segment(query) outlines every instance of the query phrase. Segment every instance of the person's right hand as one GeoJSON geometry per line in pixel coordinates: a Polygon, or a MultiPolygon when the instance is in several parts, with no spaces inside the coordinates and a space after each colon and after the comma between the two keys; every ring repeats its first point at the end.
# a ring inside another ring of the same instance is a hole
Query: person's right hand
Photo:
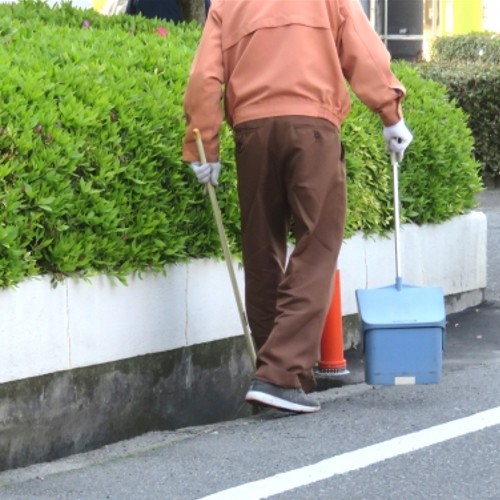
{"type": "Polygon", "coordinates": [[[389,153],[394,153],[396,161],[400,162],[403,158],[406,149],[413,140],[413,136],[402,119],[394,125],[384,127],[383,134],[387,149],[389,153]]]}
{"type": "Polygon", "coordinates": [[[217,186],[218,182],[218,177],[220,170],[221,166],[220,162],[211,162],[202,164],[199,162],[191,162],[190,165],[198,180],[201,184],[205,184],[209,182],[214,186],[217,186]]]}

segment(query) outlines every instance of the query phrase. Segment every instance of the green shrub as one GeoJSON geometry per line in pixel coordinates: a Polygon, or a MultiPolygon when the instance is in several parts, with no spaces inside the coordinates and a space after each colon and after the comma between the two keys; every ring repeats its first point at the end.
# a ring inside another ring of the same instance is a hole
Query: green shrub
{"type": "Polygon", "coordinates": [[[483,166],[483,178],[500,179],[500,150],[498,146],[500,142],[500,65],[485,63],[433,63],[423,64],[419,66],[420,73],[427,78],[440,82],[446,87],[449,95],[467,114],[469,127],[472,131],[475,141],[474,155],[483,166]]]}
{"type": "Polygon", "coordinates": [[[49,272],[56,276],[107,273],[122,277],[134,270],[162,269],[165,263],[185,259],[192,255],[214,254],[216,231],[211,231],[203,194],[193,189],[190,174],[180,161],[183,126],[182,96],[191,58],[199,37],[197,25],[168,25],[169,37],[161,37],[156,32],[158,22],[127,16],[108,18],[89,11],[76,10],[66,5],[59,9],[51,9],[41,2],[24,2],[14,6],[0,6],[4,37],[0,50],[0,194],[2,233],[0,261],[2,285],[14,284],[26,276],[49,272]],[[83,20],[89,21],[89,28],[83,27],[83,20]]]}
{"type": "MultiPolygon", "coordinates": [[[[185,125],[181,100],[200,32],[199,25],[161,23],[168,28],[168,37],[158,36],[158,21],[129,16],[106,17],[89,10],[74,9],[67,4],[51,9],[42,2],[25,0],[15,5],[0,4],[0,286],[12,285],[31,275],[50,274],[57,280],[69,276],[89,276],[100,272],[123,279],[132,271],[163,270],[165,264],[179,262],[190,258],[221,255],[220,246],[208,199],[180,158],[185,125]]],[[[409,90],[405,108],[408,123],[416,137],[402,165],[403,217],[418,223],[443,221],[472,207],[480,186],[475,163],[471,158],[472,140],[461,111],[448,102],[442,86],[425,80],[404,64],[395,67],[409,90]]],[[[390,167],[381,136],[380,120],[357,101],[342,133],[347,149],[350,206],[346,237],[359,230],[369,233],[383,233],[392,227],[390,167]]],[[[221,132],[222,170],[217,195],[232,251],[239,252],[239,218],[231,131],[225,126],[221,132]]]]}
{"type": "Polygon", "coordinates": [[[433,41],[431,49],[431,60],[436,61],[447,62],[451,61],[474,62],[479,62],[496,64],[500,64],[500,35],[495,33],[485,32],[475,32],[469,34],[438,37],[433,41]]]}
{"type": "Polygon", "coordinates": [[[475,140],[475,156],[483,165],[483,175],[485,179],[492,178],[496,180],[500,179],[500,153],[498,147],[500,139],[500,120],[498,111],[500,106],[500,34],[485,32],[479,32],[462,35],[457,35],[437,38],[433,43],[431,50],[432,64],[423,64],[420,68],[421,75],[442,83],[446,86],[449,96],[453,99],[464,109],[468,116],[468,123],[473,133],[475,140]]]}
{"type": "MultiPolygon", "coordinates": [[[[394,65],[394,71],[407,88],[407,95],[403,104],[405,119],[414,136],[414,140],[408,149],[401,165],[400,185],[402,206],[401,215],[403,220],[418,223],[439,223],[476,206],[476,194],[481,190],[481,183],[478,177],[478,165],[472,157],[473,138],[466,124],[466,116],[462,110],[450,102],[442,85],[422,79],[416,70],[405,63],[401,62],[394,65]]],[[[391,170],[381,137],[379,119],[358,101],[354,100],[353,109],[343,128],[343,136],[346,143],[348,154],[349,205],[348,234],[353,230],[361,230],[368,233],[389,230],[393,223],[391,170]]]]}

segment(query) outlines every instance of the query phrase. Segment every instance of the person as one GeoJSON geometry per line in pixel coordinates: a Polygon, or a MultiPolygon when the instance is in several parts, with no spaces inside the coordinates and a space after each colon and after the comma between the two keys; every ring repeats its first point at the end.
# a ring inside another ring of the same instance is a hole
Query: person
{"type": "Polygon", "coordinates": [[[245,399],[250,403],[298,413],[316,412],[321,407],[309,393],[315,389],[314,368],[319,358],[322,331],[331,299],[333,277],[342,241],[346,214],[346,178],[344,154],[338,131],[350,108],[346,79],[359,98],[381,118],[387,148],[400,159],[413,137],[404,120],[400,103],[406,90],[391,71],[389,53],[370,24],[358,0],[213,0],[193,62],[184,97],[184,108],[187,124],[183,147],[183,160],[189,164],[200,182],[216,185],[220,169],[219,132],[224,116],[234,132],[245,289],[245,304],[250,328],[257,350],[257,366],[245,399]],[[195,128],[200,129],[208,163],[199,164],[193,132],[195,128]],[[287,262],[287,244],[290,227],[294,231],[295,243],[287,262]]]}
{"type": "Polygon", "coordinates": [[[176,0],[129,0],[126,9],[126,13],[130,15],[136,15],[140,14],[147,18],[157,18],[172,21],[177,24],[183,20],[181,10],[176,0]]]}

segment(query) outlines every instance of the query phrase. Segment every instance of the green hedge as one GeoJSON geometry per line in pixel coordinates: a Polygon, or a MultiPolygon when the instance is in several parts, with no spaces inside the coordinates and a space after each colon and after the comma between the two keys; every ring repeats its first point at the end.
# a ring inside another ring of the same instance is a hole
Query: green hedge
{"type": "Polygon", "coordinates": [[[500,139],[500,35],[486,32],[436,38],[431,48],[432,62],[419,65],[419,71],[423,76],[444,84],[451,99],[455,100],[468,116],[468,123],[475,139],[475,156],[483,165],[483,175],[485,179],[492,178],[500,181],[500,151],[498,147],[500,139]]]}
{"type": "MultiPolygon", "coordinates": [[[[11,286],[32,275],[51,274],[56,281],[67,276],[89,276],[100,272],[123,280],[131,271],[164,270],[164,265],[198,257],[220,255],[220,245],[207,198],[190,171],[180,160],[184,126],[182,96],[201,29],[195,24],[174,25],[132,16],[103,17],[93,11],[76,9],[67,4],[51,9],[42,2],[24,0],[15,5],[0,4],[0,286],[11,286]],[[161,25],[169,30],[166,38],[156,31],[161,25]]],[[[407,120],[416,137],[403,162],[401,180],[404,218],[418,223],[441,222],[472,208],[480,185],[476,163],[471,156],[473,142],[462,111],[448,102],[443,86],[422,79],[415,70],[401,63],[394,68],[409,90],[405,106],[407,120]]],[[[369,234],[387,232],[392,226],[390,166],[383,145],[380,120],[355,99],[351,116],[342,131],[347,150],[349,203],[346,237],[359,230],[369,234]]],[[[221,139],[223,168],[217,193],[232,251],[239,252],[239,224],[232,135],[224,126],[221,139]]]]}
{"type": "MultiPolygon", "coordinates": [[[[419,224],[443,222],[474,207],[476,203],[476,195],[481,189],[478,164],[472,157],[474,142],[471,132],[466,125],[466,116],[462,110],[449,101],[444,87],[438,83],[424,80],[414,68],[402,62],[394,65],[395,73],[407,87],[407,96],[404,101],[405,118],[414,135],[414,140],[408,149],[403,160],[400,182],[403,220],[419,224]]],[[[343,128],[343,134],[348,150],[349,209],[348,234],[354,229],[370,233],[378,233],[392,228],[392,188],[391,173],[383,143],[380,139],[380,120],[355,99],[353,109],[343,128]]]]}
{"type": "Polygon", "coordinates": [[[448,62],[446,63],[431,63],[419,65],[419,72],[425,77],[441,83],[445,86],[450,97],[467,113],[469,127],[472,131],[475,141],[474,155],[483,166],[483,175],[485,179],[500,180],[500,150],[498,146],[500,142],[500,65],[487,63],[466,63],[448,62]]]}
{"type": "Polygon", "coordinates": [[[495,64],[500,64],[500,35],[492,32],[473,32],[473,33],[458,35],[439,37],[433,41],[431,49],[431,59],[435,61],[450,62],[448,61],[479,62],[495,64]]]}

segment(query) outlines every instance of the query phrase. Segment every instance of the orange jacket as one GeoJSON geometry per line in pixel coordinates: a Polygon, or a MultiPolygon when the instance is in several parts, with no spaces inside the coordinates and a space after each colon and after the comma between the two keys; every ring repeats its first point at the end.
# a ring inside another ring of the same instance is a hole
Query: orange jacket
{"type": "Polygon", "coordinates": [[[254,119],[284,115],[302,115],[324,118],[339,127],[351,108],[345,78],[356,94],[373,111],[379,113],[385,126],[393,124],[403,118],[399,102],[405,93],[404,87],[391,72],[389,53],[370,24],[358,0],[213,0],[193,64],[184,99],[187,127],[183,150],[183,161],[198,161],[193,135],[194,127],[201,130],[208,162],[219,159],[219,130],[225,114],[220,99],[224,97],[226,119],[231,126],[254,119]]]}

